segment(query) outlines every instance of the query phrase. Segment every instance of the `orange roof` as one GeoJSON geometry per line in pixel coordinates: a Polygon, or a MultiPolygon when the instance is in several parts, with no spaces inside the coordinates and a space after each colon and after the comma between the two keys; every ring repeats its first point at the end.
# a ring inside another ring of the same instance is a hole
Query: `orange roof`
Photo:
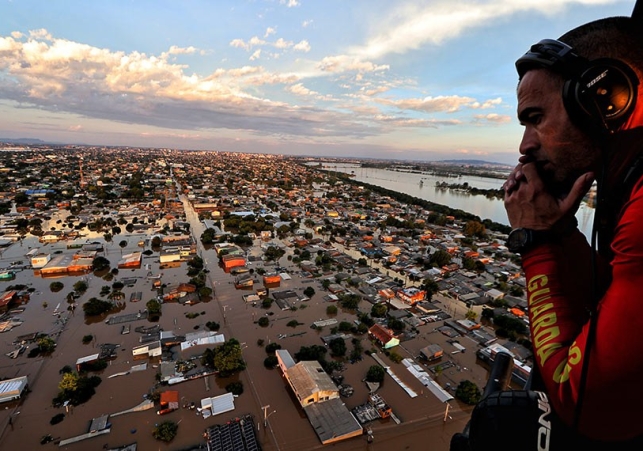
{"type": "Polygon", "coordinates": [[[162,404],[175,402],[178,403],[179,401],[179,392],[177,391],[166,391],[161,393],[160,397],[160,401],[162,404]]]}
{"type": "Polygon", "coordinates": [[[392,331],[378,324],[374,324],[369,330],[369,333],[379,341],[385,344],[390,341],[393,336],[394,335],[392,331]]]}

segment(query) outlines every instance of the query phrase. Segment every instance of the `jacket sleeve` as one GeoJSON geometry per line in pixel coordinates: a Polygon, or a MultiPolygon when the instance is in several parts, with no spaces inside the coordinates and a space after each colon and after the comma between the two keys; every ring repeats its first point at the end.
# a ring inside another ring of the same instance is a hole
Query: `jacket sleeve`
{"type": "Polygon", "coordinates": [[[624,440],[643,434],[643,422],[635,412],[643,402],[643,391],[640,386],[643,369],[643,258],[643,190],[640,183],[624,208],[611,245],[614,255],[610,268],[597,260],[597,289],[592,285],[591,250],[582,234],[577,231],[563,242],[539,246],[523,256],[523,268],[526,276],[531,334],[535,358],[548,394],[556,412],[568,424],[572,424],[579,395],[579,388],[589,326],[587,307],[595,296],[594,292],[603,293],[598,302],[596,335],[591,346],[591,354],[580,420],[580,431],[591,438],[605,440],[624,440]]]}

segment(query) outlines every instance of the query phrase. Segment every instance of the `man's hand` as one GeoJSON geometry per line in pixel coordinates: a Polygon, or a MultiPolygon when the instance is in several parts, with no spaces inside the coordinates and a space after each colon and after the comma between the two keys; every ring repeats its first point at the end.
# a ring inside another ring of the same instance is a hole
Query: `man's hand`
{"type": "Polygon", "coordinates": [[[518,164],[503,186],[505,190],[505,206],[510,224],[513,228],[522,227],[538,230],[566,229],[565,225],[572,221],[583,197],[593,182],[593,173],[585,173],[576,180],[568,195],[563,198],[557,198],[549,193],[537,171],[536,165],[532,162],[518,164]]]}

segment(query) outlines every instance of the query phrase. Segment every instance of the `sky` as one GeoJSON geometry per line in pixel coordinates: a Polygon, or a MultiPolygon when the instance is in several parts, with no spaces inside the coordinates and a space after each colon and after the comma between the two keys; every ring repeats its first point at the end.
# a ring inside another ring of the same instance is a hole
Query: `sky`
{"type": "Polygon", "coordinates": [[[571,28],[599,18],[631,14],[635,0],[174,0],[118,0],[102,1],[0,0],[0,138],[36,138],[50,142],[113,146],[152,147],[298,155],[416,160],[473,159],[515,164],[522,130],[515,117],[517,77],[513,63],[536,41],[558,37],[571,28]]]}

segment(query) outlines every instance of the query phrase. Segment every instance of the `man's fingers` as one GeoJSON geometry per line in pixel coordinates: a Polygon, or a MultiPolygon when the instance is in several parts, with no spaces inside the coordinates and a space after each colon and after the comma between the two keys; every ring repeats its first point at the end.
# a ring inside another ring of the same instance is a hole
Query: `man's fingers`
{"type": "Polygon", "coordinates": [[[561,203],[561,210],[568,211],[576,210],[582,199],[591,186],[594,180],[594,173],[589,172],[582,175],[576,180],[569,193],[561,203]]]}

